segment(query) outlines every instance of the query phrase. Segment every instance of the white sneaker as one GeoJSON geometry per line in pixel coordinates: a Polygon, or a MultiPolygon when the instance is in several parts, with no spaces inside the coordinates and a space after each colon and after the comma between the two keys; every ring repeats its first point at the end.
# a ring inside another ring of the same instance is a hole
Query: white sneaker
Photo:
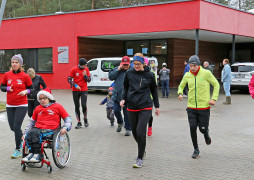
{"type": "Polygon", "coordinates": [[[34,154],[32,158],[31,157],[30,162],[35,162],[33,163],[40,162],[40,155],[38,154],[34,154]]]}
{"type": "Polygon", "coordinates": [[[22,159],[22,161],[27,162],[31,161],[29,160],[35,155],[33,153],[29,153],[27,156],[22,159]]]}

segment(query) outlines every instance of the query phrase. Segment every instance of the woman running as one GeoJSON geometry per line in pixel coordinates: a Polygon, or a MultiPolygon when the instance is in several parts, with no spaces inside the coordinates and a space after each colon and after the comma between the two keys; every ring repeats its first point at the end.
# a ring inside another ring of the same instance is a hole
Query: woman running
{"type": "Polygon", "coordinates": [[[124,82],[124,89],[122,95],[122,100],[119,104],[123,107],[127,102],[127,109],[129,114],[129,118],[132,130],[133,135],[138,145],[138,156],[133,166],[134,168],[138,168],[142,167],[146,144],[146,132],[147,124],[149,120],[152,113],[153,102],[156,109],[155,113],[158,115],[160,114],[157,87],[155,79],[154,73],[150,72],[149,68],[146,66],[144,66],[144,57],[142,53],[136,53],[133,58],[133,63],[134,67],[126,72],[124,82]],[[150,98],[152,93],[153,100],[150,98]]]}

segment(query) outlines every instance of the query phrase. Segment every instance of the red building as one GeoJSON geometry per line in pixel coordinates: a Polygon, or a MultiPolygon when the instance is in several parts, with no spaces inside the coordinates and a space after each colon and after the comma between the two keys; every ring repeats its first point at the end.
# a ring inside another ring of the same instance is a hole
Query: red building
{"type": "Polygon", "coordinates": [[[2,81],[3,73],[7,71],[10,66],[10,59],[14,54],[21,53],[24,59],[25,69],[32,67],[43,77],[49,87],[53,89],[65,89],[69,88],[67,81],[70,69],[77,64],[80,57],[84,57],[88,60],[97,57],[112,57],[128,55],[131,56],[137,52],[143,52],[147,56],[155,56],[159,61],[159,69],[162,62],[166,62],[171,70],[171,79],[170,86],[177,86],[182,77],[184,68],[183,61],[194,54],[199,54],[201,61],[208,61],[214,65],[214,74],[218,79],[220,76],[222,58],[229,58],[231,62],[238,61],[254,61],[254,14],[241,11],[217,4],[202,0],[187,1],[187,0],[141,6],[74,12],[55,15],[48,15],[10,19],[3,20],[0,30],[0,82],[2,81]],[[133,54],[129,54],[128,49],[132,49],[133,54]]]}

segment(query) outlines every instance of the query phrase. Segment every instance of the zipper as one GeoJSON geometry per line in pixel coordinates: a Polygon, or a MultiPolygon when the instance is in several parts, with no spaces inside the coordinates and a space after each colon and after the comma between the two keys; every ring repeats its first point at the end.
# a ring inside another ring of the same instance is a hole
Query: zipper
{"type": "Polygon", "coordinates": [[[196,88],[196,76],[194,74],[195,80],[195,97],[196,107],[197,109],[197,101],[196,88]]]}
{"type": "Polygon", "coordinates": [[[140,86],[141,88],[142,82],[142,78],[141,76],[140,86]]]}

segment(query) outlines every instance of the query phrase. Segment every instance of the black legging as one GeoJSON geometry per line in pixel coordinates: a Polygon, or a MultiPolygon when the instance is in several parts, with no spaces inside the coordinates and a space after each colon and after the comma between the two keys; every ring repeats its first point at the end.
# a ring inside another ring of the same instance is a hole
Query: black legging
{"type": "Polygon", "coordinates": [[[138,145],[138,157],[139,159],[143,159],[143,157],[146,145],[146,134],[147,124],[150,117],[152,113],[152,111],[150,110],[142,110],[144,111],[134,112],[129,111],[129,120],[131,125],[133,136],[136,141],[138,145]]]}
{"type": "Polygon", "coordinates": [[[15,133],[16,149],[20,149],[21,139],[23,135],[21,128],[22,124],[22,123],[27,112],[28,107],[8,107],[6,108],[7,112],[8,122],[11,130],[15,133]]]}
{"type": "Polygon", "coordinates": [[[80,122],[80,97],[81,99],[81,104],[84,117],[84,119],[88,120],[87,119],[87,93],[88,95],[87,91],[73,91],[73,97],[75,108],[75,112],[78,122],[80,122]]]}
{"type": "Polygon", "coordinates": [[[31,118],[33,114],[34,109],[39,105],[39,102],[36,100],[28,100],[28,116],[31,118]]]}
{"type": "Polygon", "coordinates": [[[153,120],[153,116],[151,114],[151,116],[148,123],[148,127],[152,127],[153,120]]]}

